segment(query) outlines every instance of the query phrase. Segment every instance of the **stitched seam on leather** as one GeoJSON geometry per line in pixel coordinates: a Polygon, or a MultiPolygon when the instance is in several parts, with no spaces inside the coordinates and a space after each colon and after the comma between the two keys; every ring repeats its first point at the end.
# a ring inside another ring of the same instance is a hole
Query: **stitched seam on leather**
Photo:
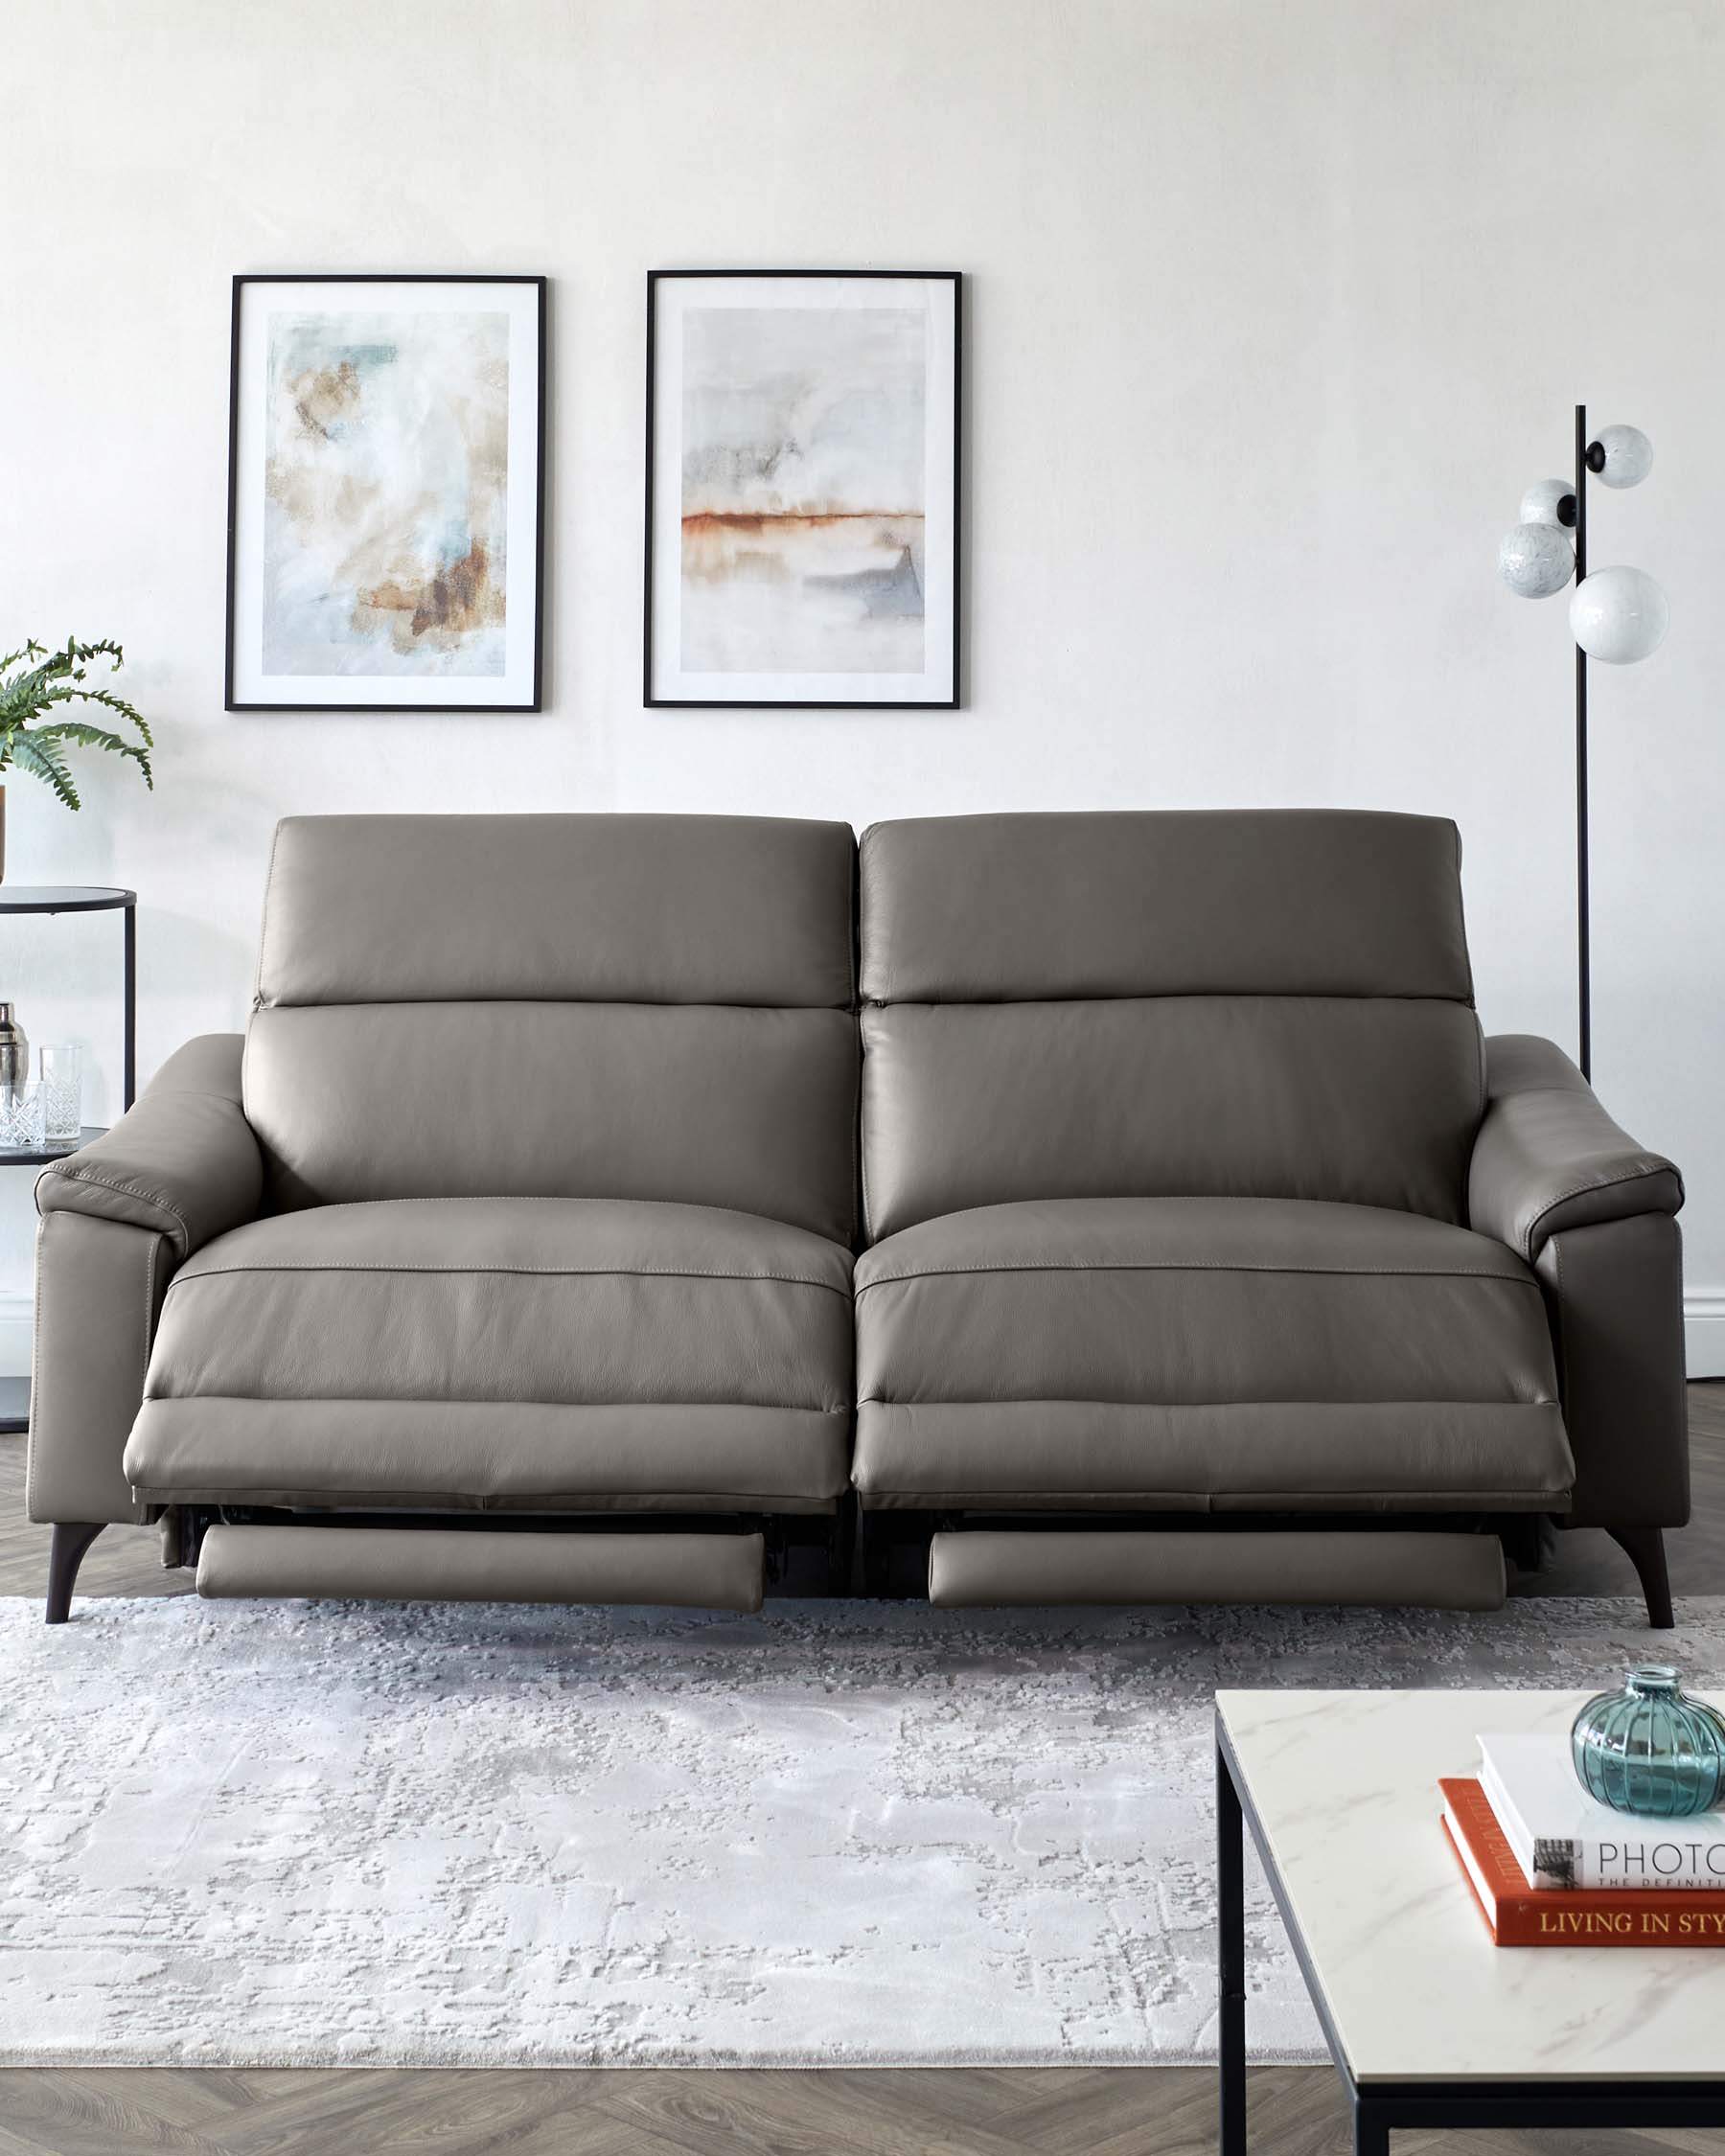
{"type": "MultiPolygon", "coordinates": [[[[359,1200],[317,1201],[295,1206],[276,1217],[288,1217],[289,1213],[368,1210],[388,1205],[443,1205],[496,1204],[512,1207],[536,1203],[577,1205],[617,1205],[630,1208],[646,1206],[735,1214],[742,1218],[787,1229],[850,1254],[841,1242],[818,1229],[807,1227],[782,1216],[752,1212],[741,1207],[712,1205],[685,1200],[632,1198],[594,1198],[544,1192],[423,1194],[359,1200]]],[[[263,1156],[264,1144],[249,1122],[246,1126],[263,1156]]]]}
{"type": "Polygon", "coordinates": [[[267,1275],[316,1273],[376,1273],[398,1276],[509,1276],[561,1278],[670,1278],[811,1286],[849,1298],[850,1288],[809,1276],[764,1273],[699,1272],[685,1268],[485,1266],[481,1265],[412,1265],[385,1263],[314,1261],[310,1263],[281,1262],[270,1264],[209,1266],[199,1271],[180,1270],[167,1292],[186,1281],[242,1274],[267,1275]]]}
{"type": "Polygon", "coordinates": [[[201,1088],[189,1088],[173,1087],[157,1095],[157,1100],[208,1099],[217,1101],[240,1113],[242,1105],[236,1095],[223,1091],[216,1091],[201,1088]]]}
{"type": "Polygon", "coordinates": [[[862,1124],[865,1103],[865,1080],[867,1049],[860,1014],[858,1023],[859,1041],[858,1089],[858,1123],[860,1157],[860,1181],[862,1201],[862,1240],[865,1246],[871,1245],[874,1234],[874,1216],[870,1181],[870,1150],[862,1138],[862,1124]]]}
{"type": "Polygon", "coordinates": [[[854,1017],[858,1007],[860,993],[861,861],[860,857],[860,844],[853,833],[848,859],[849,942],[848,947],[849,1009],[854,1017]]]}
{"type": "MultiPolygon", "coordinates": [[[[1685,1194],[1681,1177],[1671,1164],[1661,1162],[1600,1181],[1591,1179],[1576,1185],[1550,1201],[1533,1219],[1524,1235],[1522,1254],[1530,1261],[1534,1240],[1543,1223],[1555,1211],[1572,1199],[1584,1194],[1599,1193],[1627,1186],[1636,1182],[1669,1176],[1677,1182],[1680,1204],[1685,1194]]],[[[1576,1225],[1600,1225],[1594,1222],[1576,1225]]]]}
{"type": "Polygon", "coordinates": [[[848,1012],[852,1025],[855,1052],[850,1128],[850,1180],[848,1209],[850,1227],[847,1246],[854,1253],[864,1233],[861,1144],[862,1091],[862,1044],[860,1011],[860,950],[862,885],[859,839],[852,830],[848,862],[848,975],[850,991],[848,1012]]]}
{"type": "MultiPolygon", "coordinates": [[[[1428,1513],[1453,1517],[1458,1511],[1538,1511],[1572,1494],[1568,1486],[1544,1485],[1536,1489],[1490,1490],[1389,1491],[1363,1486],[1315,1493],[1332,1502],[1314,1505],[1310,1490],[1246,1487],[1214,1491],[1129,1485],[1102,1490],[1036,1490],[966,1487],[932,1490],[885,1484],[862,1490],[864,1510],[960,1508],[1007,1512],[1031,1520],[1050,1511],[1077,1510],[1102,1517],[1124,1510],[1165,1512],[1171,1520],[1247,1516],[1257,1511],[1288,1517],[1286,1528],[1268,1524],[1254,1531],[1264,1533],[1318,1531],[1302,1525],[1302,1518],[1343,1510],[1368,1518],[1413,1520],[1428,1513]],[[884,1499],[908,1500],[908,1504],[883,1503],[884,1499]]],[[[1149,1534],[1188,1531],[1175,1525],[1162,1529],[1117,1530],[1149,1534]]],[[[1465,1533],[1461,1528],[1433,1529],[1427,1532],[1465,1533]]]]}
{"type": "Polygon", "coordinates": [[[861,1008],[881,1011],[920,1008],[934,1011],[960,1009],[1015,1009],[1032,1005],[1060,1009],[1073,1005],[1172,1001],[1236,1001],[1372,1003],[1421,1005],[1439,1004],[1470,1011],[1477,1017],[1471,993],[1397,991],[1377,989],[1265,989],[1191,987],[1187,988],[1121,990],[1087,989],[1055,995],[1017,995],[996,991],[990,994],[862,997],[861,1008]]]}
{"type": "Polygon", "coordinates": [[[102,1188],[114,1195],[134,1198],[166,1213],[178,1224],[190,1246],[192,1238],[189,1223],[185,1214],[165,1197],[132,1181],[123,1181],[91,1173],[86,1167],[62,1166],[45,1170],[45,1175],[55,1175],[67,1181],[102,1188]]]}
{"type": "MultiPolygon", "coordinates": [[[[732,1512],[773,1512],[786,1503],[796,1507],[788,1517],[808,1518],[836,1506],[843,1491],[818,1494],[785,1490],[770,1493],[707,1490],[616,1490],[529,1492],[503,1497],[472,1491],[453,1492],[356,1486],[340,1491],[344,1498],[375,1502],[380,1509],[447,1513],[465,1518],[476,1513],[543,1513],[550,1517],[578,1516],[596,1511],[611,1516],[635,1512],[648,1521],[679,1507],[711,1512],[717,1518],[732,1512]]],[[[292,1485],[278,1482],[240,1486],[198,1483],[187,1488],[144,1484],[138,1493],[142,1503],[246,1502],[271,1503],[328,1495],[330,1486],[308,1482],[292,1485]]],[[[338,1531],[307,1526],[301,1532],[338,1531]]],[[[411,1535],[417,1527],[388,1530],[411,1535]]]]}
{"type": "MultiPolygon", "coordinates": [[[[93,1172],[89,1167],[75,1160],[49,1165],[37,1183],[51,1177],[103,1188],[114,1194],[136,1197],[167,1212],[179,1222],[190,1242],[190,1225],[185,1214],[166,1197],[132,1181],[124,1182],[93,1172]]],[[[243,1113],[232,1094],[177,1089],[168,1097],[175,1099],[210,1099],[235,1111],[243,1124],[243,1113]]],[[[94,1152],[96,1141],[86,1152],[94,1152]]],[[[254,1135],[246,1124],[247,1135],[254,1135]]],[[[126,1111],[128,1116],[136,1111],[126,1111]]]]}
{"type": "Polygon", "coordinates": [[[864,1172],[862,1156],[861,1130],[862,1108],[862,1049],[860,1020],[856,1020],[856,1026],[852,1112],[850,1130],[851,1144],[850,1222],[849,1245],[854,1250],[863,1229],[861,1208],[863,1189],[862,1180],[864,1172]]]}
{"type": "MultiPolygon", "coordinates": [[[[912,1499],[915,1504],[902,1509],[933,1509],[948,1505],[982,1510],[992,1508],[1023,1514],[1027,1520],[1063,1507],[1105,1513],[1164,1499],[1181,1501],[1168,1506],[1171,1515],[1199,1517],[1238,1515],[1258,1507],[1300,1515],[1328,1509],[1313,1502],[1314,1498],[1355,1501],[1364,1515],[1398,1518],[1429,1510],[1444,1514],[1499,1506],[1513,1510],[1537,1510],[1544,1500],[1570,1496],[1570,1486],[1542,1485],[1535,1489],[1487,1490],[1387,1491],[1363,1485],[1343,1488],[1276,1490],[1249,1487],[1204,1490],[1129,1485],[1098,1491],[965,1488],[928,1490],[897,1483],[873,1485],[862,1493],[865,1499],[889,1496],[912,1499]],[[1225,1507],[1214,1502],[1219,1496],[1230,1500],[1225,1507]]],[[[1192,1531],[1174,1528],[1118,1530],[1153,1535],[1192,1531]]],[[[1294,1525],[1285,1530],[1266,1526],[1261,1533],[1315,1531],[1294,1525]]],[[[876,1504],[865,1509],[891,1510],[900,1508],[876,1504]]],[[[1462,1529],[1434,1530],[1462,1535],[1462,1529]]]]}
{"type": "Polygon", "coordinates": [[[377,1409],[543,1410],[579,1412],[710,1411],[849,1419],[854,1411],[848,1403],[836,1408],[789,1404],[782,1401],[721,1400],[563,1400],[497,1398],[401,1397],[397,1395],[240,1394],[227,1391],[150,1395],[145,1405],[160,1408],[212,1406],[222,1402],[278,1409],[318,1408],[331,1406],[377,1409]]]}
{"type": "Polygon", "coordinates": [[[1476,1014],[1477,1075],[1478,1106],[1475,1116],[1475,1144],[1491,1105],[1486,1038],[1476,1014]]]}
{"type": "MultiPolygon", "coordinates": [[[[40,1259],[38,1254],[36,1290],[33,1301],[31,1425],[27,1437],[25,1484],[26,1518],[34,1518],[34,1471],[36,1448],[35,1424],[40,1396],[39,1374],[41,1369],[40,1342],[43,1298],[40,1290],[40,1259]]],[[[38,1240],[38,1253],[45,1242],[51,1215],[42,1216],[42,1226],[38,1240]]]]}
{"type": "MultiPolygon", "coordinates": [[[[208,1089],[173,1086],[155,1095],[157,1100],[212,1099],[239,1112],[240,1102],[234,1094],[222,1091],[215,1091],[208,1089]]],[[[133,1114],[142,1104],[142,1095],[131,1109],[124,1112],[122,1121],[133,1114]]],[[[113,1134],[104,1132],[104,1137],[113,1134]]]]}
{"type": "MultiPolygon", "coordinates": [[[[1622,1134],[1587,1083],[1555,1046],[1537,1036],[1530,1036],[1543,1046],[1551,1046],[1579,1083],[1554,1083],[1546,1077],[1525,1084],[1510,1084],[1492,1095],[1494,1101],[1527,1100],[1536,1095],[1573,1102],[1579,1100],[1589,1103],[1598,1112],[1598,1118],[1622,1134]]],[[[1524,1039],[1520,1036],[1496,1036],[1500,1039],[1524,1039]]]]}
{"type": "Polygon", "coordinates": [[[566,1400],[377,1396],[371,1395],[250,1395],[225,1391],[151,1395],[142,1404],[159,1410],[229,1404],[290,1410],[334,1407],[395,1410],[441,1409],[513,1411],[526,1410],[586,1413],[658,1411],[763,1414],[848,1420],[855,1411],[849,1403],[840,1407],[801,1406],[779,1401],[645,1400],[566,1400]]]}
{"type": "Polygon", "coordinates": [[[1082,1274],[1146,1272],[1258,1273],[1283,1278],[1378,1277],[1414,1280],[1478,1278],[1509,1284],[1538,1286],[1531,1275],[1452,1268],[1413,1271],[1390,1267],[1298,1267],[1212,1262],[1198,1260],[1174,1260],[1163,1262],[1126,1262],[1092,1265],[1041,1261],[926,1269],[908,1273],[886,1274],[855,1286],[858,1296],[876,1287],[903,1284],[925,1278],[959,1278],[1021,1273],[1069,1273],[1082,1274]]]}
{"type": "Polygon", "coordinates": [[[1322,1411],[1412,1409],[1423,1411],[1448,1409],[1533,1410],[1542,1412],[1561,1411],[1557,1400],[1508,1398],[1473,1398],[1435,1400],[1428,1395],[1414,1398],[1328,1399],[1261,1399],[1253,1397],[1174,1401],[1137,1398],[1116,1399],[1060,1394],[1046,1396],[1019,1394],[1007,1399],[901,1399],[873,1392],[858,1396],[858,1409],[865,1405],[912,1413],[922,1411],[975,1410],[996,1412],[1008,1406],[1093,1408],[1183,1414],[1242,1409],[1282,1412],[1292,1410],[1315,1410],[1322,1411]]]}
{"type": "MultiPolygon", "coordinates": [[[[258,963],[254,977],[253,1010],[264,1007],[263,988],[264,961],[269,948],[267,940],[271,904],[274,894],[275,866],[284,818],[278,818],[272,837],[269,858],[266,865],[265,887],[261,920],[258,963]]],[[[247,1025],[247,1051],[249,1051],[250,1029],[247,1025]]]]}
{"type": "Polygon", "coordinates": [[[610,1197],[594,1198],[539,1191],[523,1193],[492,1192],[486,1193],[409,1194],[376,1199],[333,1201],[303,1209],[325,1211],[368,1209],[388,1205],[440,1205],[499,1204],[511,1206],[533,1203],[635,1207],[677,1208],[693,1211],[733,1213],[749,1220],[789,1227],[794,1232],[842,1249],[836,1239],[774,1216],[756,1213],[742,1207],[714,1205],[689,1200],[610,1197]]]}
{"type": "MultiPolygon", "coordinates": [[[[1476,987],[1465,926],[1465,901],[1462,886],[1462,863],[1463,842],[1459,824],[1451,823],[1454,847],[1456,927],[1466,968],[1466,985],[1464,1000],[1470,1009],[1476,1009],[1476,987]]],[[[1482,1076],[1484,1076],[1484,1052],[1482,1048],[1482,1076]]]]}
{"type": "MultiPolygon", "coordinates": [[[[153,1285],[157,1259],[164,1238],[158,1235],[152,1240],[147,1258],[145,1280],[145,1297],[142,1349],[139,1367],[138,1391],[140,1407],[147,1394],[147,1386],[151,1345],[151,1321],[154,1311],[153,1285]]],[[[133,1493],[134,1511],[139,1508],[139,1502],[133,1493]]]]}

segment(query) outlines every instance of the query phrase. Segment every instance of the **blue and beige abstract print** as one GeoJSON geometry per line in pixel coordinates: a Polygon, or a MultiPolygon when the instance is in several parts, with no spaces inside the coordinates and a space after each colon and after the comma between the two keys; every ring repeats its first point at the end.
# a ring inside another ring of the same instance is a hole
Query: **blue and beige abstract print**
{"type": "Polygon", "coordinates": [[[503,312],[350,313],[274,313],[268,323],[262,613],[263,672],[274,676],[489,677],[505,673],[508,494],[509,318],[503,312]]]}

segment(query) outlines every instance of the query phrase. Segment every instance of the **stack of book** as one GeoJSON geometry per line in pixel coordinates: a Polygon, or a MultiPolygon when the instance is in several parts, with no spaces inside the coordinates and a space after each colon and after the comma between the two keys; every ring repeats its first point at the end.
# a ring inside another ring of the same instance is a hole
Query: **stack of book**
{"type": "Polygon", "coordinates": [[[1494,1941],[1499,1945],[1725,1946],[1725,1812],[1715,1810],[1678,1822],[1644,1820],[1618,1813],[1591,1799],[1574,1774],[1567,1736],[1519,1734],[1481,1737],[1482,1761],[1477,1778],[1441,1780],[1444,1826],[1494,1941]]]}

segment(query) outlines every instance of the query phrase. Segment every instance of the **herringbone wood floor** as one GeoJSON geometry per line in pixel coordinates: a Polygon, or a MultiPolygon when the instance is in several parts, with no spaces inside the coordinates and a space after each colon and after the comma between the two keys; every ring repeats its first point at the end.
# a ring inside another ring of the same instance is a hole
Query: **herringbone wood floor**
{"type": "MultiPolygon", "coordinates": [[[[127,2156],[149,2149],[207,2156],[357,2156],[398,2149],[424,2156],[1192,2156],[1214,2147],[1214,2076],[1203,2069],[1061,2069],[897,2072],[549,2072],[14,2071],[0,2073],[0,2156],[127,2156]]],[[[1332,2156],[1348,2145],[1339,2083],[1328,2068],[1260,2068],[1251,2077],[1253,2156],[1332,2156]]],[[[1725,1593],[1725,1386],[1690,1388],[1696,1519],[1670,1543],[1671,1575],[1677,1594],[1725,1593]]],[[[1700,2133],[1443,2134],[1397,2134],[1396,2156],[1439,2150],[1460,2156],[1625,2156],[1628,2150],[1718,2152],[1723,2137],[1700,2133]]],[[[0,1594],[41,1594],[47,1536],[22,1519],[23,1445],[0,1439],[0,1594]]],[[[79,1588],[96,1594],[185,1592],[185,1574],[162,1572],[150,1531],[109,1529],[86,1558],[79,1588]]],[[[1634,1593],[1631,1568],[1601,1534],[1566,1537],[1558,1566],[1521,1591],[1568,1594],[1634,1593]]]]}

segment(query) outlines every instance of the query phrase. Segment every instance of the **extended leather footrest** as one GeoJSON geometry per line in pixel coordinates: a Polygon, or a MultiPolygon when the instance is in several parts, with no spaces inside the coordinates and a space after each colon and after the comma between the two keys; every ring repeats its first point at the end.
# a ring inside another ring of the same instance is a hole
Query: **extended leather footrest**
{"type": "Polygon", "coordinates": [[[765,1543],[761,1534],[494,1531],[457,1529],[218,1525],[202,1537],[196,1589],[203,1598],[332,1598],[577,1604],[645,1604],[753,1612],[762,1606],[765,1543]]]}
{"type": "Polygon", "coordinates": [[[930,1602],[946,1607],[1105,1604],[1273,1604],[1496,1609],[1506,1600],[1506,1575],[1502,1546],[1494,1535],[1449,1532],[1346,1530],[978,1530],[936,1533],[930,1546],[930,1602]]]}

